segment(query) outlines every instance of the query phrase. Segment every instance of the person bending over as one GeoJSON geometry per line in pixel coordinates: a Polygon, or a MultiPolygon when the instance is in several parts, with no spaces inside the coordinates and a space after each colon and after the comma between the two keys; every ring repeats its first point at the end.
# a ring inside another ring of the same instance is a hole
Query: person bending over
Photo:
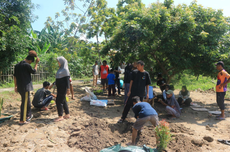
{"type": "Polygon", "coordinates": [[[190,104],[192,101],[190,97],[190,92],[188,91],[186,86],[182,86],[182,89],[179,93],[178,102],[180,105],[181,106],[190,106],[190,104]]]}
{"type": "Polygon", "coordinates": [[[140,102],[140,98],[137,96],[136,96],[132,98],[133,105],[134,105],[132,109],[135,115],[136,121],[133,126],[132,131],[132,142],[127,144],[128,145],[136,145],[137,130],[138,131],[140,131],[146,122],[147,124],[148,120],[154,126],[152,127],[156,127],[159,123],[158,115],[154,108],[152,108],[152,107],[149,103],[145,102],[140,102]]]}
{"type": "Polygon", "coordinates": [[[36,92],[33,100],[32,103],[35,108],[39,108],[40,110],[45,111],[49,110],[48,107],[48,106],[50,103],[52,99],[55,99],[53,98],[57,96],[53,94],[48,90],[50,86],[50,83],[46,81],[44,82],[43,83],[43,88],[40,89],[36,92]]]}

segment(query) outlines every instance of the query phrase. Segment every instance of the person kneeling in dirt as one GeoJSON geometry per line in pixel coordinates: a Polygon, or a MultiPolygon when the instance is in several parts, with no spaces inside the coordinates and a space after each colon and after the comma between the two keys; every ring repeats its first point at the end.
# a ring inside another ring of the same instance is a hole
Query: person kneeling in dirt
{"type": "Polygon", "coordinates": [[[32,103],[33,104],[35,108],[39,108],[40,110],[45,111],[50,110],[47,108],[54,96],[55,97],[57,96],[53,94],[47,89],[49,89],[50,83],[46,81],[43,84],[43,88],[40,89],[36,92],[33,100],[32,103]]]}
{"type": "MultiPolygon", "coordinates": [[[[163,92],[161,97],[163,98],[159,98],[158,101],[159,103],[160,101],[161,100],[167,104],[167,94],[166,93],[169,89],[170,91],[170,86],[169,85],[165,85],[165,90],[163,92]]],[[[175,95],[173,94],[174,99],[175,97],[175,95]]]]}
{"type": "Polygon", "coordinates": [[[140,97],[136,96],[132,98],[133,104],[134,105],[132,109],[135,115],[136,121],[133,126],[132,133],[132,142],[127,144],[128,145],[135,145],[136,143],[137,131],[140,131],[142,129],[143,125],[149,121],[151,122],[154,127],[156,127],[157,126],[159,122],[158,115],[154,108],[152,108],[152,107],[149,103],[145,102],[140,102],[140,97]]]}
{"type": "Polygon", "coordinates": [[[177,101],[173,95],[173,91],[171,90],[169,90],[166,92],[167,96],[167,101],[166,99],[167,105],[165,102],[161,101],[160,102],[164,105],[166,106],[166,111],[171,115],[172,115],[171,119],[175,119],[176,117],[180,117],[181,111],[180,107],[177,101]]]}

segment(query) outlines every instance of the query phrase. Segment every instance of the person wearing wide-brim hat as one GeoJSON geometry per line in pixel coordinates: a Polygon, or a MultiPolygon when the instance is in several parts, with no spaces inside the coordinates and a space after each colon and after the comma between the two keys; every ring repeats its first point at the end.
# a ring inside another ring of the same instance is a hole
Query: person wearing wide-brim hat
{"type": "Polygon", "coordinates": [[[219,71],[217,75],[216,93],[216,100],[219,107],[221,111],[221,115],[220,115],[215,118],[219,120],[223,120],[225,119],[224,108],[225,110],[224,99],[227,89],[227,83],[229,83],[230,81],[230,76],[224,69],[224,65],[223,61],[220,61],[215,64],[216,65],[216,69],[219,71]]]}

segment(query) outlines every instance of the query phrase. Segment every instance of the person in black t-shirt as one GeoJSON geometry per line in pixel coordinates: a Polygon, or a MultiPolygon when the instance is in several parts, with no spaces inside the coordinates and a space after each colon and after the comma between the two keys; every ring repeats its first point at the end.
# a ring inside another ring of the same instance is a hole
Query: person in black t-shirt
{"type": "Polygon", "coordinates": [[[21,96],[22,104],[21,102],[20,115],[20,120],[19,124],[21,125],[29,122],[33,116],[31,113],[31,112],[30,93],[33,89],[31,77],[31,73],[34,74],[36,73],[38,63],[40,60],[37,56],[36,63],[34,69],[32,68],[30,64],[33,62],[34,62],[34,57],[29,55],[28,55],[25,60],[15,65],[14,74],[14,80],[15,88],[15,92],[20,94],[21,96]]]}
{"type": "Polygon", "coordinates": [[[149,97],[149,85],[151,84],[151,80],[148,72],[144,70],[144,62],[142,61],[138,61],[137,64],[137,70],[134,70],[132,73],[130,84],[130,86],[128,94],[127,93],[128,99],[125,105],[122,115],[121,119],[117,122],[119,123],[123,122],[127,116],[128,113],[130,109],[133,105],[132,98],[135,96],[139,96],[141,101],[143,101],[143,98],[145,94],[145,87],[147,91],[146,99],[150,98],[149,97]]]}
{"type": "Polygon", "coordinates": [[[158,87],[159,85],[162,92],[163,92],[164,89],[165,91],[166,82],[165,78],[162,77],[162,74],[158,74],[157,79],[158,79],[157,83],[158,87]]]}
{"type": "Polygon", "coordinates": [[[133,66],[131,64],[127,63],[127,66],[125,68],[124,78],[125,90],[124,105],[125,104],[128,97],[127,95],[129,91],[130,82],[131,80],[132,68],[133,66]]]}
{"type": "Polygon", "coordinates": [[[57,96],[53,94],[48,90],[50,86],[50,83],[46,81],[44,82],[43,83],[43,88],[40,89],[36,92],[33,100],[32,103],[33,104],[35,108],[39,108],[40,110],[45,111],[49,110],[48,107],[48,106],[53,98],[54,97],[55,97],[57,96]]]}

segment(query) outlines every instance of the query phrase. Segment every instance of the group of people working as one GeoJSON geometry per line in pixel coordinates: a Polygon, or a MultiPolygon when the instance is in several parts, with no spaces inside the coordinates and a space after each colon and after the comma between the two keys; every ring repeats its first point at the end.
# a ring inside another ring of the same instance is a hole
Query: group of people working
{"type": "MultiPolygon", "coordinates": [[[[48,89],[50,86],[49,82],[44,82],[43,84],[43,88],[39,89],[36,93],[33,101],[33,105],[38,108],[42,110],[48,110],[47,106],[49,105],[50,101],[54,98],[56,98],[56,102],[58,114],[58,118],[57,118],[53,121],[61,121],[61,120],[70,118],[69,109],[66,100],[66,94],[70,94],[70,73],[68,68],[68,64],[67,60],[63,57],[62,56],[57,58],[57,62],[59,66],[59,68],[56,74],[56,81],[52,85],[56,84],[57,90],[57,95],[52,94],[48,89]],[[63,115],[63,109],[65,113],[64,117],[63,115]]],[[[15,65],[14,76],[15,92],[18,92],[21,96],[22,103],[21,104],[20,115],[20,119],[19,124],[22,125],[28,123],[29,123],[33,116],[31,113],[30,93],[33,89],[31,75],[32,74],[36,73],[37,69],[37,66],[40,60],[38,57],[37,57],[34,69],[33,69],[30,64],[35,61],[34,60],[36,56],[28,55],[25,60],[22,61],[15,65]]]]}
{"type": "MultiPolygon", "coordinates": [[[[135,145],[136,141],[137,131],[142,129],[143,125],[147,122],[150,121],[154,127],[158,125],[159,121],[158,115],[154,108],[148,102],[142,102],[144,97],[147,99],[149,98],[149,86],[151,82],[150,76],[148,72],[143,69],[145,64],[143,61],[139,61],[132,65],[128,63],[125,69],[125,75],[124,79],[125,87],[124,108],[120,120],[117,122],[123,124],[131,107],[135,115],[136,121],[133,126],[132,139],[131,145],[135,145]]],[[[56,81],[51,86],[49,82],[43,82],[43,87],[37,91],[34,97],[33,104],[36,108],[40,108],[42,110],[48,110],[48,106],[51,100],[55,98],[58,113],[58,117],[53,121],[59,121],[70,118],[69,110],[66,99],[66,94],[70,94],[70,74],[67,60],[62,56],[57,58],[59,68],[56,74],[56,81]],[[55,83],[57,90],[57,95],[52,94],[49,90],[55,83]],[[64,110],[65,114],[63,117],[63,111],[64,110]]],[[[19,92],[22,100],[21,107],[20,120],[19,124],[25,124],[29,122],[33,116],[31,113],[30,97],[29,92],[33,90],[31,78],[31,73],[33,74],[36,72],[38,63],[41,60],[37,57],[34,69],[30,65],[34,60],[35,57],[28,55],[25,60],[15,65],[14,77],[15,87],[15,92],[19,92]]],[[[162,92],[162,97],[157,100],[166,107],[166,111],[171,115],[173,120],[181,115],[181,110],[180,106],[188,106],[192,102],[189,91],[187,89],[185,85],[180,92],[177,101],[176,99],[173,90],[159,74],[157,85],[159,85],[162,92]]],[[[100,71],[102,85],[105,91],[108,86],[109,92],[108,96],[115,95],[115,82],[120,80],[119,74],[121,73],[120,67],[115,68],[115,70],[109,68],[105,60],[99,69],[96,61],[93,67],[93,73],[94,77],[93,84],[97,85],[97,77],[100,71]],[[113,94],[111,94],[111,90],[113,90],[113,94]]],[[[217,95],[217,103],[221,110],[221,115],[216,118],[220,120],[225,119],[224,110],[224,98],[226,91],[227,85],[230,81],[230,76],[223,68],[225,64],[221,61],[216,64],[217,71],[219,71],[218,75],[218,79],[216,87],[217,95]]],[[[120,94],[120,90],[118,90],[118,94],[120,94]]]]}

